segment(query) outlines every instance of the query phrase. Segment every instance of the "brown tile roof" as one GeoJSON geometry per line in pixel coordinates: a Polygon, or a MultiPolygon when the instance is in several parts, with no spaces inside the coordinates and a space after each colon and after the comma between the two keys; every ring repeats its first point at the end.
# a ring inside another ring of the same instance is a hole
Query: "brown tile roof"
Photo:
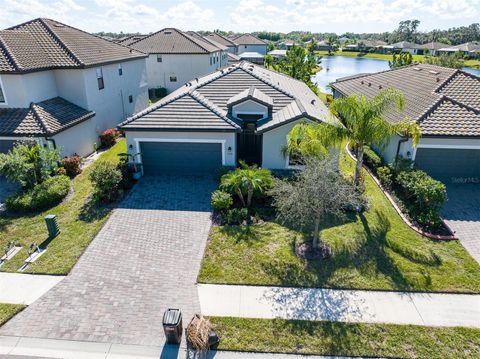
{"type": "Polygon", "coordinates": [[[214,46],[219,50],[225,51],[228,50],[228,47],[208,37],[200,35],[200,34],[194,31],[188,31],[187,34],[197,39],[208,43],[214,46]]]}
{"type": "Polygon", "coordinates": [[[218,51],[220,50],[209,42],[204,39],[198,39],[180,30],[173,28],[166,28],[149,35],[128,45],[132,48],[145,53],[168,54],[206,54],[218,51]]]}
{"type": "Polygon", "coordinates": [[[267,42],[251,34],[243,34],[232,39],[232,41],[233,41],[239,45],[267,45],[267,42]]]}
{"type": "Polygon", "coordinates": [[[447,47],[450,47],[450,45],[444,43],[436,42],[431,42],[427,43],[420,45],[421,48],[426,49],[432,50],[436,50],[447,47]]]}
{"type": "Polygon", "coordinates": [[[231,47],[236,47],[238,44],[231,40],[225,37],[218,33],[214,32],[207,35],[205,36],[208,38],[212,39],[212,40],[224,45],[224,46],[231,47]]]}
{"type": "Polygon", "coordinates": [[[135,42],[144,38],[149,35],[133,35],[119,40],[116,42],[122,45],[127,46],[128,46],[134,42],[135,42]]]}
{"type": "Polygon", "coordinates": [[[162,117],[157,117],[156,121],[150,120],[149,128],[163,129],[167,123],[168,128],[198,129],[195,118],[184,116],[189,110],[189,105],[185,101],[185,96],[189,96],[200,102],[206,108],[212,112],[211,119],[217,121],[202,124],[204,130],[211,129],[218,130],[218,119],[221,119],[230,126],[230,131],[235,131],[239,129],[235,119],[230,116],[228,112],[229,101],[245,94],[252,92],[264,101],[272,104],[272,115],[259,123],[257,130],[263,132],[300,118],[308,118],[318,121],[331,121],[327,108],[309,88],[306,84],[285,75],[243,61],[193,81],[180,88],[157,103],[119,125],[120,129],[140,129],[145,128],[145,122],[151,114],[162,113],[162,117]],[[168,107],[169,111],[163,111],[168,107]]]}
{"type": "Polygon", "coordinates": [[[400,68],[372,74],[366,74],[349,79],[338,80],[331,85],[334,89],[347,96],[353,94],[362,94],[370,98],[387,88],[395,88],[401,91],[405,97],[405,108],[403,112],[393,111],[387,114],[387,119],[392,122],[396,122],[402,119],[407,118],[419,122],[424,135],[467,136],[480,136],[480,125],[476,126],[471,125],[479,118],[471,115],[480,111],[480,78],[460,70],[426,64],[414,64],[400,68]],[[459,125],[452,126],[453,122],[459,125]],[[467,119],[463,117],[468,113],[467,119]]]}
{"type": "Polygon", "coordinates": [[[0,109],[0,135],[7,136],[51,136],[95,116],[95,112],[86,110],[60,97],[57,97],[37,103],[32,103],[29,108],[4,108],[0,109]]]}
{"type": "Polygon", "coordinates": [[[40,18],[0,31],[0,72],[15,73],[57,68],[79,68],[146,57],[146,55],[118,44],[50,19],[40,18]]]}

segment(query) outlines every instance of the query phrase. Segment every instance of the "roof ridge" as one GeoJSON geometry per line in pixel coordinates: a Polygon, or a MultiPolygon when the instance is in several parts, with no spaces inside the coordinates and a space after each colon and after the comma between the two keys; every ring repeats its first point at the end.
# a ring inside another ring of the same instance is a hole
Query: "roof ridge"
{"type": "Polygon", "coordinates": [[[129,47],[140,42],[158,34],[166,30],[172,30],[176,32],[180,35],[184,37],[188,40],[192,42],[197,46],[208,53],[210,53],[208,50],[195,41],[196,39],[193,38],[193,36],[190,36],[183,32],[183,31],[176,28],[171,27],[167,27],[162,29],[148,35],[131,43],[130,45],[125,47],[129,47]]]}
{"type": "Polygon", "coordinates": [[[444,99],[449,101],[459,106],[476,113],[476,114],[480,114],[480,109],[475,108],[471,106],[457,100],[447,95],[443,95],[444,99]]]}
{"type": "MultiPolygon", "coordinates": [[[[394,71],[410,67],[417,66],[422,63],[416,62],[415,63],[409,64],[402,66],[394,68],[389,68],[389,69],[373,73],[365,73],[355,77],[354,79],[364,78],[364,77],[376,75],[394,71]]],[[[336,83],[344,82],[345,81],[352,80],[352,78],[341,78],[336,80],[333,84],[336,83]]]]}
{"type": "MultiPolygon", "coordinates": [[[[270,86],[289,97],[293,99],[297,98],[296,97],[287,91],[281,88],[269,80],[266,79],[261,76],[243,68],[243,64],[248,63],[243,61],[239,64],[239,68],[246,73],[250,74],[251,75],[261,81],[270,86]]],[[[256,65],[251,64],[254,66],[256,65]]]]}
{"type": "Polygon", "coordinates": [[[170,28],[166,27],[168,28],[163,28],[157,31],[147,35],[144,37],[137,40],[133,42],[128,46],[130,46],[144,40],[153,36],[167,29],[171,29],[177,31],[177,29],[175,28],[170,28]]]}
{"type": "Polygon", "coordinates": [[[239,45],[234,42],[234,41],[230,39],[225,36],[224,36],[219,33],[214,31],[212,34],[215,34],[219,36],[223,39],[230,43],[231,44],[235,46],[239,45]]]}
{"type": "Polygon", "coordinates": [[[236,128],[239,128],[239,126],[228,118],[228,117],[224,115],[222,111],[212,102],[207,98],[194,89],[192,89],[188,92],[188,96],[189,95],[203,106],[213,112],[218,116],[231,125],[236,128]]]}
{"type": "MultiPolygon", "coordinates": [[[[184,37],[192,42],[193,42],[202,49],[208,53],[211,53],[211,51],[210,51],[201,44],[199,40],[192,36],[182,31],[179,31],[180,35],[184,36],[184,37]]],[[[213,45],[211,46],[215,46],[215,47],[217,46],[213,45]]]]}
{"type": "Polygon", "coordinates": [[[433,90],[433,92],[438,94],[438,90],[439,91],[443,88],[453,80],[453,78],[457,76],[459,74],[459,70],[457,69],[450,75],[441,83],[433,90]]]}
{"type": "Polygon", "coordinates": [[[37,107],[38,105],[33,102],[30,105],[30,109],[32,110],[34,117],[40,125],[44,130],[46,134],[49,134],[53,132],[49,129],[49,128],[48,124],[43,119],[37,109],[37,107]]]}

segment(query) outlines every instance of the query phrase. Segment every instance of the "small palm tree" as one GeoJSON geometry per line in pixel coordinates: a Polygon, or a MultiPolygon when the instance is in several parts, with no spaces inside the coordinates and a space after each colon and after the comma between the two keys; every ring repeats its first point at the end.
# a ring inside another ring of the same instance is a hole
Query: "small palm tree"
{"type": "Polygon", "coordinates": [[[418,143],[421,136],[420,128],[416,122],[405,120],[392,124],[386,120],[387,114],[394,110],[404,110],[404,96],[400,91],[393,89],[387,89],[370,99],[363,95],[353,95],[343,98],[335,99],[329,107],[331,114],[341,118],[343,126],[334,126],[321,123],[308,124],[304,123],[296,125],[289,134],[287,145],[284,152],[288,154],[298,152],[305,156],[313,156],[324,155],[328,152],[328,148],[339,143],[347,138],[357,150],[357,162],[355,172],[354,183],[358,187],[363,161],[363,146],[375,144],[382,148],[387,145],[392,135],[398,134],[411,136],[415,147],[418,143]]]}

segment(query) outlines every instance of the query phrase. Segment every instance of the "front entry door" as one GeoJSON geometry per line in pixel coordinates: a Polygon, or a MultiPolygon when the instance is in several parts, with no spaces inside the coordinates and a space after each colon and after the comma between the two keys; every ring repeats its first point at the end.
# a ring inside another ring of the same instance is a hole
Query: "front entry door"
{"type": "Polygon", "coordinates": [[[263,135],[255,135],[256,123],[245,123],[242,133],[237,134],[237,138],[238,154],[237,158],[244,161],[250,165],[256,165],[261,166],[262,158],[262,143],[263,135]]]}

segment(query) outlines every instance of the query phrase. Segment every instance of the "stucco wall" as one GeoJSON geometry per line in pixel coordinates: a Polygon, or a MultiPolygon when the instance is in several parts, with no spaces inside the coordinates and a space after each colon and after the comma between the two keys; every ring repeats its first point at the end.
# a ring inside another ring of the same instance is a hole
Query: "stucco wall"
{"type": "Polygon", "coordinates": [[[213,54],[159,54],[162,58],[162,62],[157,62],[157,54],[150,54],[147,60],[147,69],[148,87],[151,88],[161,87],[166,88],[168,93],[172,92],[182,86],[187,82],[215,71],[218,69],[227,65],[228,61],[228,57],[223,57],[221,52],[213,54]],[[218,61],[210,63],[210,58],[218,55],[218,61]],[[170,76],[176,76],[176,82],[170,82],[170,76]]]}
{"type": "Polygon", "coordinates": [[[55,78],[59,96],[83,108],[87,109],[88,107],[87,96],[86,92],[84,75],[82,70],[72,70],[64,69],[62,70],[55,70],[54,73],[55,78]]]}
{"type": "Polygon", "coordinates": [[[134,154],[138,152],[136,140],[140,141],[143,139],[168,139],[187,140],[191,139],[200,140],[225,140],[225,144],[224,146],[225,150],[224,154],[226,166],[236,166],[236,133],[218,132],[160,132],[126,131],[127,146],[129,153],[134,154]],[[230,152],[228,149],[230,146],[230,152]]]}
{"type": "Polygon", "coordinates": [[[266,55],[267,53],[267,46],[266,44],[264,45],[238,45],[237,52],[239,54],[243,53],[244,52],[257,52],[261,54],[266,55]]]}
{"type": "Polygon", "coordinates": [[[61,156],[71,155],[75,153],[81,156],[86,156],[93,152],[93,143],[97,142],[98,138],[94,129],[95,125],[95,117],[59,133],[53,137],[57,147],[61,149],[61,156]]]}
{"type": "Polygon", "coordinates": [[[119,76],[118,67],[119,63],[101,66],[104,80],[104,88],[100,90],[98,88],[96,72],[96,68],[89,68],[83,70],[87,100],[87,108],[96,112],[95,121],[95,131],[99,132],[109,128],[113,128],[129,116],[144,109],[148,106],[148,86],[146,76],[145,58],[144,59],[122,62],[122,76],[119,76]],[[129,104],[129,96],[132,96],[133,102],[129,104]]]}
{"type": "Polygon", "coordinates": [[[0,104],[0,108],[5,107],[28,107],[31,102],[38,102],[58,96],[58,94],[53,71],[42,71],[33,73],[9,75],[2,74],[1,79],[3,86],[3,93],[7,100],[7,104],[0,104]]]}
{"type": "Polygon", "coordinates": [[[282,151],[287,142],[287,136],[291,129],[297,124],[306,120],[302,120],[295,121],[274,129],[263,134],[262,164],[262,167],[266,168],[275,169],[283,169],[287,168],[286,158],[283,156],[282,151]]]}

